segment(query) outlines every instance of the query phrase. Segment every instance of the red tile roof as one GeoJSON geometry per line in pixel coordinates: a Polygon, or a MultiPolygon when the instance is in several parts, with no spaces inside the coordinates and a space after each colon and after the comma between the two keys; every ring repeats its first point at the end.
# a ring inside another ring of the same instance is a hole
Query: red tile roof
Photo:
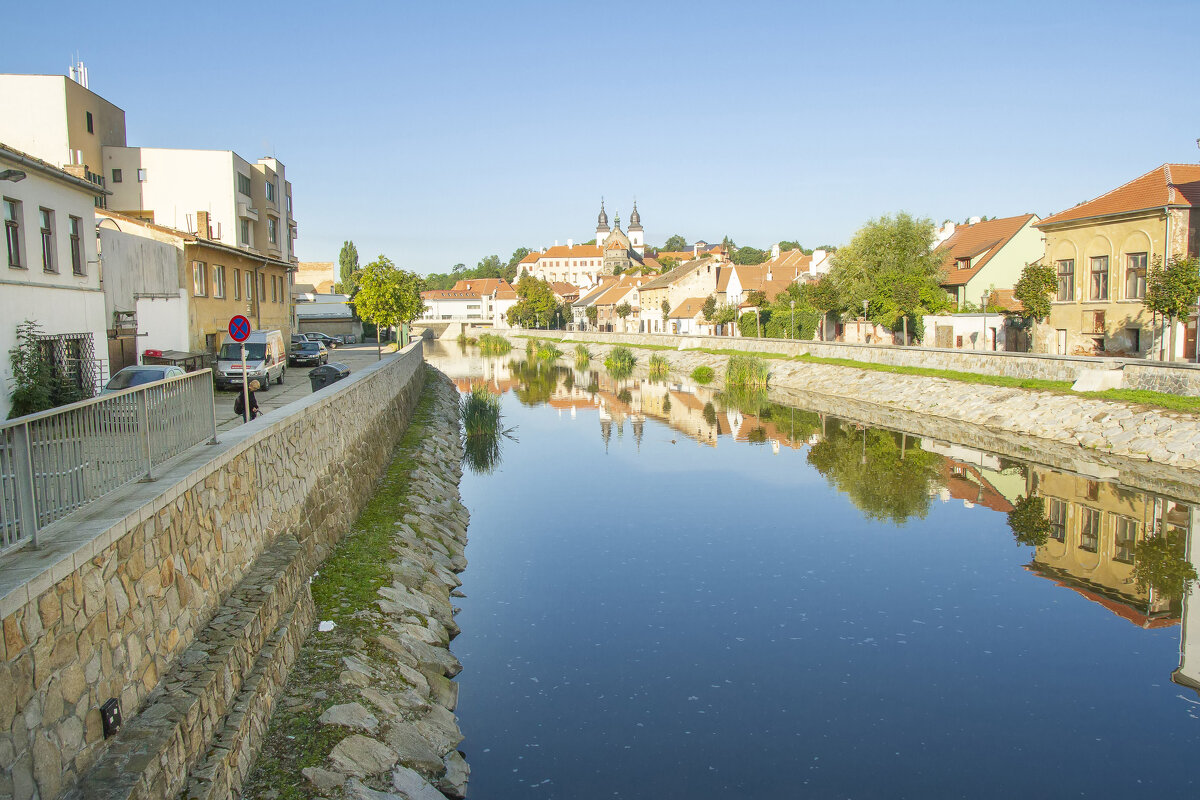
{"type": "Polygon", "coordinates": [[[513,287],[508,282],[503,279],[469,279],[465,280],[459,280],[452,289],[455,291],[466,291],[480,294],[481,295],[491,295],[495,290],[506,291],[512,291],[513,287]]]}
{"type": "Polygon", "coordinates": [[[1034,213],[1018,216],[989,220],[957,227],[952,235],[939,246],[936,252],[944,254],[943,263],[946,276],[942,286],[964,285],[972,278],[1030,221],[1037,219],[1034,213]],[[957,269],[956,261],[969,257],[973,262],[969,269],[957,269]]]}
{"type": "Polygon", "coordinates": [[[670,311],[668,319],[693,319],[699,315],[702,311],[706,298],[693,298],[686,299],[675,308],[670,311]]]}
{"type": "Polygon", "coordinates": [[[1036,226],[1040,228],[1058,223],[1173,206],[1191,207],[1200,205],[1200,164],[1164,164],[1119,187],[1096,198],[1041,220],[1036,226]]]}
{"type": "Polygon", "coordinates": [[[448,290],[430,290],[421,293],[422,298],[435,300],[446,299],[479,299],[480,293],[473,291],[459,291],[452,289],[448,290]]]}

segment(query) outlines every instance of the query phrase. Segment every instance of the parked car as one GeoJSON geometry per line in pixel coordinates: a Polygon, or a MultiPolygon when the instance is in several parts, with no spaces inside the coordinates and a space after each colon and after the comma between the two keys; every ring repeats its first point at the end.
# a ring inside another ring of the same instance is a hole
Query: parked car
{"type": "Polygon", "coordinates": [[[160,365],[127,366],[112,376],[102,389],[101,394],[106,394],[120,391],[164,379],[184,375],[184,369],[176,366],[160,365]]]}
{"type": "Polygon", "coordinates": [[[303,334],[297,333],[293,333],[290,337],[290,344],[294,345],[307,342],[309,341],[307,337],[303,334]]]}
{"type": "Polygon", "coordinates": [[[303,365],[319,365],[328,363],[329,358],[328,351],[320,341],[306,341],[294,345],[288,359],[290,365],[296,366],[303,365]]]}
{"type": "Polygon", "coordinates": [[[330,349],[334,348],[341,343],[338,338],[319,332],[310,332],[306,334],[310,341],[316,341],[320,342],[330,349]]]}
{"type": "Polygon", "coordinates": [[[227,334],[221,347],[214,376],[215,383],[220,388],[240,387],[243,382],[241,348],[244,343],[246,354],[246,380],[258,380],[263,391],[268,391],[272,380],[279,384],[283,384],[287,359],[281,331],[275,330],[252,330],[246,342],[239,344],[227,334]]]}

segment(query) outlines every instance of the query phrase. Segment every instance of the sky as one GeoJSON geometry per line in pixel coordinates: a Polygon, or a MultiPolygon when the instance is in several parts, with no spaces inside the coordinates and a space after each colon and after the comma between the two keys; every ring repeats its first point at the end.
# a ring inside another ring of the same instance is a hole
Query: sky
{"type": "Polygon", "coordinates": [[[936,220],[1055,212],[1104,193],[1166,162],[1200,162],[1200,94],[1190,64],[1200,42],[1200,2],[1170,0],[1139,6],[1125,2],[737,2],[456,2],[230,3],[219,0],[203,4],[24,3],[6,13],[0,73],[65,74],[76,55],[87,65],[92,90],[125,110],[129,145],[233,150],[249,160],[275,154],[293,185],[300,261],[334,261],[344,240],[353,240],[363,262],[383,254],[402,267],[424,273],[515,251],[593,238],[600,199],[625,222],[636,198],[648,244],[661,245],[670,235],[764,247],[783,239],[809,246],[846,243],[867,220],[902,211],[936,220]]]}

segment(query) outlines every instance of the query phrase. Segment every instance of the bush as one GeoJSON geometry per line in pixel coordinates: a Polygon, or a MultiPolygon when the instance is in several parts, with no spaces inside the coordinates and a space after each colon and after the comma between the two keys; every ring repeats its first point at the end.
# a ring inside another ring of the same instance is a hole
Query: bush
{"type": "Polygon", "coordinates": [[[605,368],[616,378],[628,377],[636,364],[636,358],[628,347],[618,346],[612,349],[604,361],[605,368]]]}
{"type": "Polygon", "coordinates": [[[552,361],[557,359],[562,356],[563,351],[554,344],[550,342],[541,342],[536,350],[536,359],[544,361],[552,361]]]}
{"type": "Polygon", "coordinates": [[[648,364],[650,377],[655,378],[663,378],[669,373],[670,367],[669,361],[665,356],[656,353],[650,356],[648,364]]]}
{"type": "MultiPolygon", "coordinates": [[[[750,311],[742,313],[738,320],[738,327],[740,335],[744,337],[759,337],[759,321],[754,312],[750,311]]],[[[764,319],[763,322],[768,321],[764,319]]]]}
{"type": "Polygon", "coordinates": [[[708,366],[698,366],[691,372],[691,377],[696,383],[704,385],[712,382],[715,376],[714,370],[708,366]]]}
{"type": "Polygon", "coordinates": [[[592,353],[586,345],[578,343],[574,349],[575,355],[577,360],[590,360],[592,357],[592,353]]]}
{"type": "Polygon", "coordinates": [[[769,368],[766,362],[756,357],[743,355],[734,355],[729,357],[726,369],[725,381],[727,386],[734,387],[764,388],[768,385],[769,377],[769,368]]]}
{"type": "Polygon", "coordinates": [[[509,353],[512,349],[511,343],[504,337],[494,334],[483,334],[479,337],[478,342],[480,349],[483,354],[494,355],[503,355],[509,353]]]}

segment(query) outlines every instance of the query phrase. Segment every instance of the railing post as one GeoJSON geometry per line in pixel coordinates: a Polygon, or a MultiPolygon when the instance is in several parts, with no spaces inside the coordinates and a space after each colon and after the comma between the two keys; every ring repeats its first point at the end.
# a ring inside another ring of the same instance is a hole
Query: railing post
{"type": "Polygon", "coordinates": [[[215,404],[215,387],[211,379],[207,384],[207,395],[210,401],[212,419],[211,438],[208,444],[213,445],[218,444],[217,431],[217,414],[215,404]]]}
{"type": "Polygon", "coordinates": [[[34,480],[32,450],[28,423],[13,428],[13,448],[16,497],[21,539],[30,538],[34,548],[38,548],[38,537],[39,523],[34,480]]]}
{"type": "Polygon", "coordinates": [[[142,482],[149,482],[154,480],[152,473],[152,461],[147,391],[143,389],[137,392],[137,408],[139,431],[142,435],[145,455],[145,473],[141,479],[142,482]]]}

